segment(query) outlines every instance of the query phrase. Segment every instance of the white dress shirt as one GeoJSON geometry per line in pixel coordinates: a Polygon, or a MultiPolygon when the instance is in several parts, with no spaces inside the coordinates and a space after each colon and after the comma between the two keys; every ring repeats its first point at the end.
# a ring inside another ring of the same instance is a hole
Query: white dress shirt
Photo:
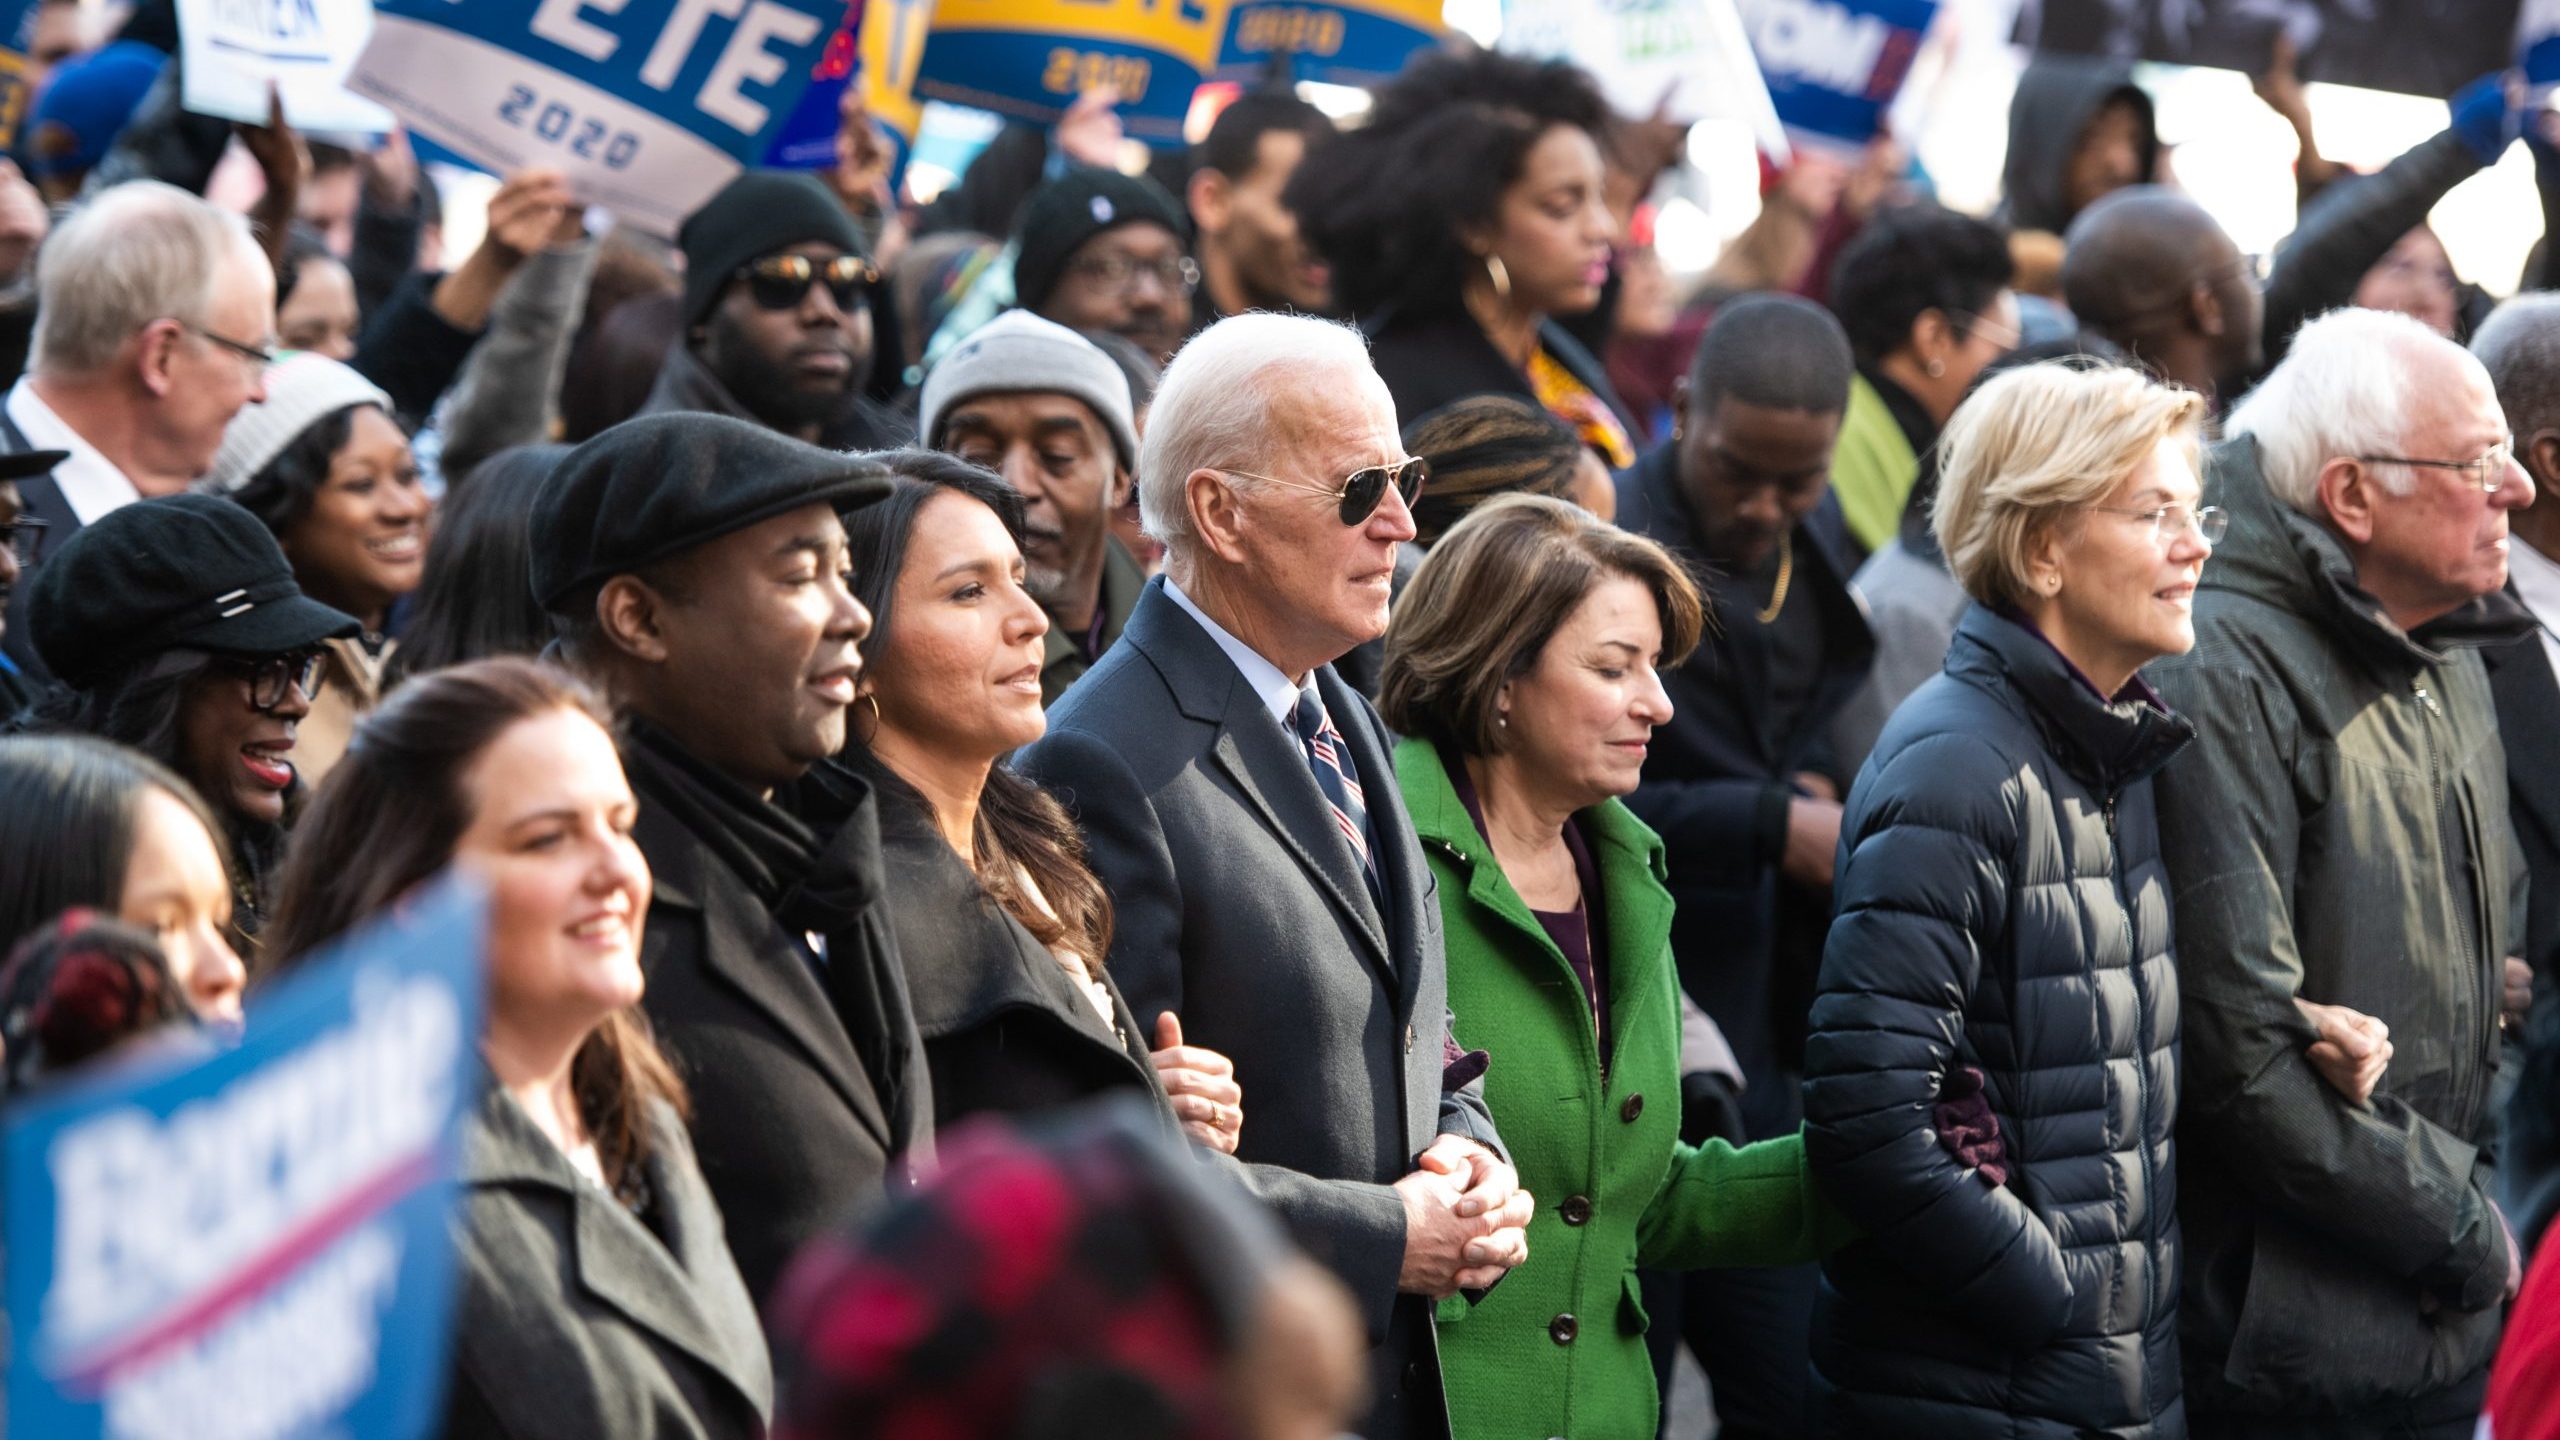
{"type": "Polygon", "coordinates": [[[2520,598],[2540,623],[2540,638],[2547,662],[2551,665],[2556,679],[2560,679],[2560,562],[2544,555],[2518,537],[2510,544],[2509,561],[2510,574],[2520,598]]]}
{"type": "Polygon", "coordinates": [[[6,413],[34,450],[66,450],[68,456],[56,466],[51,478],[83,527],[142,497],[128,477],[57,414],[36,394],[30,377],[21,377],[10,390],[5,402],[6,413]]]}
{"type": "Polygon", "coordinates": [[[1304,686],[1292,681],[1271,662],[1222,627],[1206,613],[1168,576],[1164,581],[1167,595],[1197,621],[1237,668],[1283,730],[1294,735],[1294,716],[1302,689],[1315,692],[1314,672],[1310,671],[1304,686]]]}

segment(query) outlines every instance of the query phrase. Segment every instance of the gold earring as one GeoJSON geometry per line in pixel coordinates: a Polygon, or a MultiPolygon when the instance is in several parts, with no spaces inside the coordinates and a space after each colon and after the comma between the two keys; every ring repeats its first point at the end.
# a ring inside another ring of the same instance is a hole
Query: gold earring
{"type": "Polygon", "coordinates": [[[881,714],[876,690],[865,690],[858,698],[857,704],[868,702],[873,723],[868,734],[860,734],[856,736],[857,740],[867,748],[875,741],[881,725],[881,714]]]}
{"type": "Polygon", "coordinates": [[[1507,302],[1511,295],[1511,285],[1506,268],[1498,256],[1487,251],[1483,259],[1488,278],[1498,300],[1507,302]]]}

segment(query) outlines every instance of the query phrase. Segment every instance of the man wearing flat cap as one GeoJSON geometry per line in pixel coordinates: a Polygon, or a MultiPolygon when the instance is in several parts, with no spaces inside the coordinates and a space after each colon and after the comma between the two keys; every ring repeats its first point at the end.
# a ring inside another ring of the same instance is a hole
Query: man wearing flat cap
{"type": "Polygon", "coordinates": [[[749,171],[739,175],[684,221],[677,238],[684,257],[683,330],[640,413],[701,412],[737,417],[807,442],[838,450],[879,450],[905,443],[908,431],[899,419],[865,397],[876,344],[872,296],[880,275],[847,211],[815,176],[799,172],[749,171]]]}
{"type": "Polygon", "coordinates": [[[809,768],[841,749],[871,618],[849,591],[848,544],[839,513],[879,499],[890,479],[877,463],[818,449],[733,417],[679,414],[638,417],[584,442],[545,483],[530,520],[534,596],[554,617],[567,659],[609,694],[626,721],[624,763],[641,808],[634,834],[655,879],[643,950],[647,1009],[659,1037],[679,1058],[693,1098],[695,1146],[742,1274],[760,1304],[802,1242],[881,1198],[898,1161],[930,1155],[932,1111],[927,1073],[885,915],[876,820],[868,790],[830,776],[825,797],[801,795],[809,768]]]}
{"type": "Polygon", "coordinates": [[[1050,619],[1041,671],[1043,704],[1052,704],[1118,639],[1147,577],[1110,532],[1110,517],[1127,499],[1138,448],[1128,384],[1118,366],[1086,337],[1024,311],[1010,311],[970,335],[929,372],[921,393],[920,427],[928,445],[1000,474],[1025,500],[1024,554],[1027,586],[1050,619]]]}

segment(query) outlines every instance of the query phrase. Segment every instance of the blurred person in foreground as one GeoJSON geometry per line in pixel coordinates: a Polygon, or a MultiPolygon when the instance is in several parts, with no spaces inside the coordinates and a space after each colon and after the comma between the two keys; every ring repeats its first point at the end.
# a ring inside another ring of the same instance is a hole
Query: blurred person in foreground
{"type": "Polygon", "coordinates": [[[488,894],[487,1005],[478,1096],[464,1119],[458,1298],[445,1436],[581,1435],[698,1440],[763,1435],[773,1390],[762,1332],[686,1134],[684,1088],[641,1017],[641,946],[652,876],[631,835],[637,812],[600,702],[560,670],[511,657],[461,666],[415,681],[359,724],[356,742],[308,811],[309,837],[288,863],[271,956],[288,967],[387,912],[450,865],[478,879],[488,894]]]}
{"type": "Polygon", "coordinates": [[[1152,411],[1139,469],[1148,528],[1168,543],[1167,572],[1149,584],[1121,640],[1051,713],[1047,732],[1015,764],[1067,804],[1117,911],[1109,966],[1142,1022],[1175,1011],[1190,1042],[1227,1056],[1253,1084],[1253,1113],[1236,1150],[1250,1181],[1315,1257],[1349,1284],[1369,1338],[1373,1406],[1360,1430],[1374,1440],[1450,1434],[1431,1322],[1433,1304],[1491,1285],[1524,1258],[1532,1199],[1520,1190],[1480,1091],[1483,1060],[1453,1043],[1439,920],[1419,843],[1396,789],[1384,726],[1330,662],[1386,630],[1391,578],[1423,469],[1399,444],[1393,406],[1356,330],[1315,319],[1259,314],[1228,318],[1192,339],[1168,370],[1152,411]]]}
{"type": "Polygon", "coordinates": [[[2162,694],[2199,729],[2199,744],[2157,782],[2161,832],[2181,954],[2185,1273],[2180,1328],[2194,1432],[2203,1437],[2471,1436],[2503,1309],[2520,1282],[2518,1246],[2492,1197],[2502,984],[2520,944],[2521,863],[2511,834],[2505,760],[2479,646],[2523,633],[2531,621],[2506,593],[2509,514],[2534,498],[2488,375],[2474,358],[2408,316],[2348,309],[2304,326],[2285,361],[2235,411],[2207,467],[2207,498],[2230,514],[2230,530],[2195,600],[2196,648],[2152,672],[2162,694]],[[2365,1104],[2342,1098],[2305,1061],[2299,998],[2352,1007],[2387,1021],[2404,1052],[2391,1080],[2365,1104]]]}
{"type": "Polygon", "coordinates": [[[782,1393],[775,1440],[883,1440],[924,1434],[971,1440],[1337,1440],[1364,1405],[1357,1316],[1340,1283],[1298,1251],[1269,1214],[1166,1138],[1141,1101],[1093,1104],[1034,1121],[983,1119],[958,1130],[934,1178],[858,1231],[813,1243],[792,1270],[774,1307],[782,1393]]]}

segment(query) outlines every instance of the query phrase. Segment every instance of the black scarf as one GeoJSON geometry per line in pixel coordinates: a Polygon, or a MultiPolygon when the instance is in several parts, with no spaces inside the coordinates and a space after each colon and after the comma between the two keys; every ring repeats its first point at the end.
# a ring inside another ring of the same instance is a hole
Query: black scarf
{"type": "Polygon", "coordinates": [[[824,935],[828,959],[817,968],[819,980],[904,1148],[910,1143],[918,1105],[908,1078],[919,1070],[909,1005],[880,898],[880,850],[876,812],[869,789],[847,774],[812,795],[811,815],[827,827],[825,833],[694,756],[664,731],[637,717],[627,720],[623,762],[634,789],[646,804],[662,808],[739,879],[787,932],[824,935]]]}

